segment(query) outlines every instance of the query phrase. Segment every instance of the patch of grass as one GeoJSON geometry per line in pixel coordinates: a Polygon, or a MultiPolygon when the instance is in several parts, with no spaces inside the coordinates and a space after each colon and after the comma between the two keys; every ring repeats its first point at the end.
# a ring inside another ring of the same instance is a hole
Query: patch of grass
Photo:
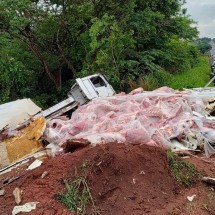
{"type": "MultiPolygon", "coordinates": [[[[67,183],[69,182],[65,181],[64,182],[66,188],[66,192],[65,193],[61,193],[57,195],[57,199],[69,209],[70,211],[75,212],[79,215],[85,215],[86,213],[86,207],[91,204],[92,211],[91,215],[98,215],[99,213],[96,208],[94,202],[93,198],[91,194],[90,189],[87,183],[86,178],[85,176],[81,175],[78,176],[76,176],[75,180],[72,181],[72,183],[67,183]]],[[[86,170],[89,166],[88,161],[84,161],[80,168],[82,172],[86,170]]]]}
{"type": "Polygon", "coordinates": [[[202,208],[203,210],[210,211],[209,205],[206,203],[204,204],[202,204],[202,208]]]}
{"type": "Polygon", "coordinates": [[[170,150],[167,151],[167,156],[170,168],[173,175],[177,181],[178,182],[183,185],[185,186],[189,186],[194,182],[200,178],[200,174],[194,165],[189,162],[184,160],[179,157],[173,152],[170,150]]]}
{"type": "Polygon", "coordinates": [[[90,161],[87,160],[83,161],[83,162],[80,168],[81,168],[81,172],[82,171],[88,170],[87,169],[89,166],[89,162],[90,161]]]}
{"type": "Polygon", "coordinates": [[[215,193],[211,191],[212,192],[209,192],[208,196],[209,200],[214,200],[215,198],[215,193]]]}
{"type": "MultiPolygon", "coordinates": [[[[199,61],[195,67],[190,70],[178,73],[178,74],[173,75],[173,77],[169,86],[174,89],[182,90],[184,88],[188,88],[186,89],[192,88],[196,88],[203,87],[209,82],[210,78],[210,71],[209,60],[207,56],[201,56],[199,61]]],[[[214,84],[211,85],[214,86],[214,84]]]]}
{"type": "Polygon", "coordinates": [[[168,214],[169,215],[180,215],[182,213],[181,209],[177,208],[174,208],[173,211],[168,214]]]}
{"type": "Polygon", "coordinates": [[[195,207],[194,203],[190,202],[186,203],[186,204],[184,208],[187,212],[191,213],[194,209],[195,207]]]}

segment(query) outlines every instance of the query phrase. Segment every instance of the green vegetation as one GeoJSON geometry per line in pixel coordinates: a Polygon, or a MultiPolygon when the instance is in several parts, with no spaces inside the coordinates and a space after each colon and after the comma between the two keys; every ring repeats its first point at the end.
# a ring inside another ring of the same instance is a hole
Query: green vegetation
{"type": "Polygon", "coordinates": [[[178,73],[173,76],[172,77],[171,84],[169,84],[170,87],[181,90],[184,88],[194,88],[203,87],[209,82],[210,78],[210,73],[209,60],[207,56],[202,56],[199,61],[193,69],[187,70],[183,72],[178,73]]]}
{"type": "Polygon", "coordinates": [[[84,161],[80,168],[81,172],[81,174],[75,177],[75,179],[71,182],[73,183],[67,183],[69,182],[65,181],[66,193],[61,193],[57,195],[57,199],[67,207],[70,211],[75,212],[79,215],[85,215],[86,213],[86,208],[90,203],[92,210],[92,215],[98,215],[99,213],[96,208],[94,202],[93,198],[91,194],[90,189],[87,183],[86,179],[85,172],[89,166],[87,161],[84,161]]]}
{"type": "Polygon", "coordinates": [[[208,194],[206,200],[205,198],[205,203],[203,203],[201,208],[204,210],[209,212],[210,213],[214,212],[213,211],[213,208],[212,210],[215,200],[215,195],[213,191],[210,191],[208,194]]]}
{"type": "Polygon", "coordinates": [[[87,184],[86,180],[83,176],[79,176],[70,184],[67,182],[65,182],[65,184],[67,192],[63,194],[58,194],[58,200],[66,206],[70,211],[78,213],[76,214],[79,215],[85,215],[86,213],[86,207],[88,203],[89,202],[92,206],[93,211],[92,214],[95,215],[99,214],[96,210],[96,208],[94,204],[94,201],[90,192],[90,190],[87,184]]]}
{"type": "Polygon", "coordinates": [[[211,42],[214,41],[210,38],[204,37],[205,38],[201,38],[197,39],[195,43],[197,44],[197,46],[201,52],[203,54],[204,54],[210,51],[212,47],[211,42]]]}
{"type": "Polygon", "coordinates": [[[206,203],[204,204],[202,204],[202,209],[207,211],[210,212],[210,209],[208,204],[206,203]]]}
{"type": "Polygon", "coordinates": [[[189,186],[194,182],[200,178],[200,175],[198,171],[194,165],[187,161],[183,160],[176,155],[175,153],[170,150],[167,151],[167,156],[170,168],[173,175],[177,181],[185,186],[189,186]]]}
{"type": "Polygon", "coordinates": [[[180,0],[121,0],[117,1],[113,0],[66,0],[0,0],[0,103],[26,97],[30,97],[42,107],[47,107],[65,97],[75,78],[96,73],[103,73],[110,77],[110,82],[117,91],[128,91],[135,85],[140,84],[151,89],[168,84],[170,74],[188,70],[197,64],[199,52],[194,42],[198,34],[197,29],[193,27],[193,22],[182,8],[184,1],[180,0]]]}

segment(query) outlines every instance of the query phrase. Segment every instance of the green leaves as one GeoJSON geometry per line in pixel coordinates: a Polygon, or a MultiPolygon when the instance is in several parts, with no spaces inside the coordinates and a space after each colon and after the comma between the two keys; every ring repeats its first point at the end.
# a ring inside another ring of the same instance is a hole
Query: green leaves
{"type": "Polygon", "coordinates": [[[202,54],[204,54],[210,51],[212,47],[211,42],[212,40],[209,38],[201,38],[199,39],[198,39],[195,41],[197,46],[202,54]]]}
{"type": "MultiPolygon", "coordinates": [[[[0,31],[2,35],[0,39],[1,51],[0,55],[6,53],[8,59],[1,59],[8,77],[14,72],[20,83],[19,75],[23,76],[23,83],[17,90],[18,96],[29,96],[28,82],[33,79],[33,91],[32,96],[44,106],[48,106],[65,96],[71,86],[69,83],[77,77],[97,73],[105,73],[109,78],[116,91],[129,91],[132,87],[130,82],[136,83],[135,87],[140,85],[152,89],[167,84],[168,72],[176,72],[190,68],[195,64],[199,54],[192,42],[197,35],[197,30],[192,26],[193,22],[181,8],[184,0],[121,0],[117,1],[113,0],[72,0],[68,1],[58,0],[43,1],[31,0],[0,0],[0,31]],[[59,87],[58,76],[61,76],[62,90],[56,91],[55,87],[59,87]],[[16,63],[6,63],[12,57],[16,63]],[[30,78],[24,82],[25,76],[30,78]]],[[[5,75],[1,79],[2,83],[8,83],[5,75]]],[[[10,93],[6,93],[8,100],[12,98],[10,93]]],[[[12,85],[8,85],[12,90],[12,85]]]]}
{"type": "Polygon", "coordinates": [[[180,38],[175,36],[171,38],[167,44],[166,44],[164,49],[160,50],[157,54],[157,58],[159,61],[161,66],[166,70],[172,73],[174,73],[189,70],[195,65],[198,60],[199,54],[199,52],[196,46],[192,43],[188,41],[181,39],[180,38]]]}
{"type": "Polygon", "coordinates": [[[29,91],[32,91],[33,80],[32,79],[33,75],[31,71],[27,71],[23,64],[19,62],[12,58],[6,60],[6,61],[1,59],[0,62],[0,84],[1,82],[0,89],[0,103],[9,102],[7,101],[13,100],[18,98],[22,98],[29,94],[29,91]]]}

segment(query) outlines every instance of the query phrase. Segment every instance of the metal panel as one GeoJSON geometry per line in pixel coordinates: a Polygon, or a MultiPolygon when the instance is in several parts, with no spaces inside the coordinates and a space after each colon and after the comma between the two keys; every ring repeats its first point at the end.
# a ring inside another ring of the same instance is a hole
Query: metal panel
{"type": "Polygon", "coordinates": [[[51,107],[44,111],[42,111],[41,115],[45,116],[43,117],[49,117],[47,116],[51,115],[56,112],[64,108],[73,104],[75,100],[74,99],[73,97],[69,97],[68,99],[64,100],[61,102],[51,107]]]}
{"type": "Polygon", "coordinates": [[[68,97],[73,97],[75,101],[77,101],[80,105],[85,104],[88,100],[84,94],[83,93],[83,92],[77,84],[75,84],[72,88],[68,94],[68,97]]]}
{"type": "Polygon", "coordinates": [[[79,105],[78,102],[75,102],[71,104],[70,105],[63,108],[57,111],[46,117],[46,119],[51,119],[62,115],[71,110],[79,105]]]}
{"type": "Polygon", "coordinates": [[[79,86],[82,90],[83,92],[90,101],[92,99],[98,97],[95,91],[90,83],[88,79],[84,78],[82,79],[76,79],[76,81],[79,86]]]}
{"type": "Polygon", "coordinates": [[[83,83],[89,92],[89,93],[91,97],[91,99],[98,97],[98,95],[99,95],[97,91],[94,87],[91,81],[89,80],[91,79],[86,79],[88,80],[84,80],[83,83]]]}

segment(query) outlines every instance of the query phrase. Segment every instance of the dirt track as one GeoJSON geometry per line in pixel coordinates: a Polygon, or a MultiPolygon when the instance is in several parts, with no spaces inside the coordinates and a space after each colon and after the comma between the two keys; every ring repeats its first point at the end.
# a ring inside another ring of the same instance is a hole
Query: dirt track
{"type": "MultiPolygon", "coordinates": [[[[114,144],[102,145],[91,148],[86,148],[71,154],[66,154],[45,162],[42,166],[30,172],[11,184],[5,187],[6,195],[0,197],[0,215],[10,214],[15,204],[14,197],[12,193],[15,187],[20,187],[23,191],[23,195],[21,204],[34,201],[38,201],[37,209],[31,212],[32,215],[49,215],[72,214],[60,203],[56,200],[57,193],[64,191],[64,185],[63,180],[67,180],[72,181],[77,174],[80,166],[87,161],[89,165],[86,174],[87,181],[89,186],[97,208],[101,214],[108,215],[128,215],[157,214],[178,215],[197,214],[202,215],[211,214],[215,214],[215,194],[213,188],[200,182],[198,182],[189,188],[185,188],[176,182],[171,173],[168,163],[165,151],[159,148],[147,146],[136,146],[112,143],[114,144]],[[188,202],[187,197],[195,194],[196,198],[192,202],[188,202]],[[43,178],[40,177],[45,170],[49,174],[43,178]]],[[[215,163],[207,163],[193,156],[190,160],[205,174],[215,178],[215,163]]],[[[90,214],[91,210],[89,206],[87,214],[90,214]]],[[[215,159],[211,159],[210,162],[215,162],[215,159]]]]}

